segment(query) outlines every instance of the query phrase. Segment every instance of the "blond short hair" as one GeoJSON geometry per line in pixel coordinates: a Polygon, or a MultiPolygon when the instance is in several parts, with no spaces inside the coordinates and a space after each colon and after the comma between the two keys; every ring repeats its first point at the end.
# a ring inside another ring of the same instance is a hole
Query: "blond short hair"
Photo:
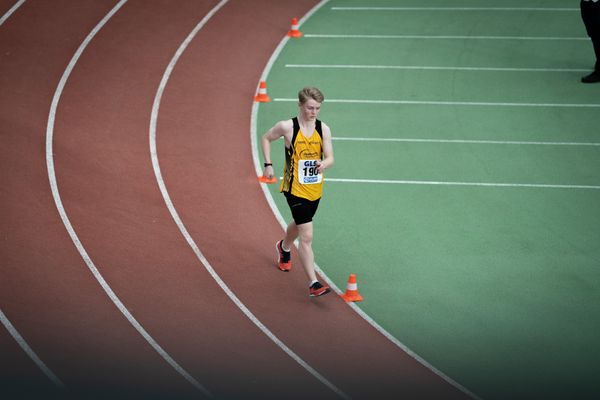
{"type": "Polygon", "coordinates": [[[324,100],[324,96],[318,88],[314,87],[305,87],[298,92],[298,97],[300,104],[304,104],[311,98],[321,104],[324,100]]]}

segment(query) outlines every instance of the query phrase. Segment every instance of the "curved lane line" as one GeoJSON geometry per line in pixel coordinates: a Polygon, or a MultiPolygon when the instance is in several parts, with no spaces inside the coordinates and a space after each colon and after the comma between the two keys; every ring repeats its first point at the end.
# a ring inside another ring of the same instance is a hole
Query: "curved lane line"
{"type": "MultiPolygon", "coordinates": [[[[0,308],[0,320],[10,334],[22,349],[32,360],[45,375],[58,387],[64,387],[64,384],[60,380],[46,365],[33,350],[2,311],[0,308]]],[[[25,3],[25,0],[20,0],[12,6],[0,19],[0,26],[21,6],[25,3]]]]}
{"type": "Polygon", "coordinates": [[[0,320],[10,334],[13,338],[19,345],[22,349],[32,360],[38,367],[57,387],[63,388],[64,384],[60,380],[46,365],[37,355],[8,319],[0,308],[0,320]]]}
{"type": "Polygon", "coordinates": [[[233,292],[217,273],[203,254],[187,230],[174,206],[161,173],[157,152],[156,139],[158,113],[162,96],[174,67],[189,44],[200,30],[208,21],[228,0],[223,0],[212,9],[199,23],[183,42],[179,48],[166,69],[155,97],[151,117],[149,137],[150,137],[150,153],[157,182],[166,205],[174,221],[196,256],[208,272],[235,305],[241,310],[243,314],[263,332],[270,340],[308,372],[344,400],[351,398],[330,382],[293,351],[263,324],[233,292]]]}
{"type": "Polygon", "coordinates": [[[78,237],[67,215],[60,196],[55,173],[53,153],[53,138],[56,113],[59,101],[67,81],[71,73],[84,50],[98,32],[106,23],[128,0],[121,0],[96,26],[85,39],[79,47],[69,63],[62,76],[53,98],[48,120],[46,136],[46,158],[49,178],[52,194],[62,221],[76,247],[84,261],[93,275],[110,299],[129,322],[161,357],[190,383],[208,397],[213,397],[202,385],[185,370],[158,344],[133,316],[117,296],[97,269],[78,237]]]}
{"type": "MultiPolygon", "coordinates": [[[[448,376],[434,367],[388,332],[354,303],[350,302],[346,304],[350,307],[361,317],[382,335],[399,348],[432,372],[451,385],[472,398],[478,400],[482,400],[478,396],[452,379],[448,376]]],[[[254,162],[257,176],[261,176],[260,160],[258,152],[257,137],[257,132],[258,102],[254,102],[252,110],[250,131],[251,135],[252,155],[254,162]]],[[[268,203],[271,208],[273,213],[285,232],[287,224],[276,204],[266,184],[262,183],[260,185],[268,203]]],[[[260,80],[265,82],[275,61],[278,57],[289,38],[286,36],[275,50],[267,64],[260,80]]],[[[338,295],[344,293],[323,271],[315,262],[315,269],[338,295]]],[[[323,0],[305,15],[299,22],[299,27],[319,9],[326,4],[329,0],[323,0]]]]}
{"type": "Polygon", "coordinates": [[[25,0],[20,0],[15,4],[1,17],[0,18],[0,26],[16,11],[19,7],[25,3],[25,0]]]}

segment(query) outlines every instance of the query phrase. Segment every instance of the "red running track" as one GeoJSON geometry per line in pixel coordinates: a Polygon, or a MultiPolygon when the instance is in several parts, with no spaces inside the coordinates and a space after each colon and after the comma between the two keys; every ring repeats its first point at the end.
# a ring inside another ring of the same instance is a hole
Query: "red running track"
{"type": "MultiPolygon", "coordinates": [[[[63,205],[77,235],[100,273],[137,321],[178,364],[217,398],[337,398],[341,397],[283,351],[237,308],[202,265],[173,221],[158,188],[150,159],[148,133],[153,102],[163,73],[180,44],[217,1],[140,1],[127,2],[92,39],[69,77],[57,108],[53,145],[56,176],[63,205]]],[[[157,128],[157,148],[162,174],[173,203],[195,243],[228,287],[275,336],[335,387],[351,398],[463,398],[468,397],[389,342],[335,295],[309,300],[304,273],[297,268],[287,275],[275,269],[273,243],[283,234],[255,178],[249,131],[252,98],[263,68],[287,29],[292,16],[303,16],[316,1],[234,0],[224,5],[195,37],[175,67],[162,98],[157,128]]],[[[1,243],[0,308],[27,342],[67,389],[57,389],[3,329],[0,340],[2,383],[13,394],[24,394],[35,388],[47,395],[55,394],[172,398],[204,397],[202,393],[173,368],[140,335],[106,295],[75,248],[59,216],[50,189],[44,149],[50,104],[61,76],[82,41],[117,2],[61,1],[26,1],[0,28],[0,100],[3,239],[1,243]]],[[[1,1],[0,13],[15,3],[1,1]]]]}

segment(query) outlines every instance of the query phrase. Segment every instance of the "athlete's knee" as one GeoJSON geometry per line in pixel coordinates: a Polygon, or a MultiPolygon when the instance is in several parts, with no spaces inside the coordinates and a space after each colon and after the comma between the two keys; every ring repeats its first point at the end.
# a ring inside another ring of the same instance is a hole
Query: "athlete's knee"
{"type": "Polygon", "coordinates": [[[299,239],[300,244],[306,246],[311,246],[312,244],[312,235],[310,236],[300,236],[299,239]]]}
{"type": "Polygon", "coordinates": [[[299,238],[300,243],[307,245],[311,245],[311,244],[313,240],[313,234],[312,229],[304,229],[299,232],[298,240],[299,238]]]}

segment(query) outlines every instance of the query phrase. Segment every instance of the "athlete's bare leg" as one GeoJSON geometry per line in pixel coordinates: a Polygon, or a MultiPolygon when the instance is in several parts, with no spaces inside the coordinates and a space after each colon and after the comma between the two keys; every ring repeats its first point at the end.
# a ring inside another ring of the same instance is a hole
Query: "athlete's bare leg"
{"type": "Polygon", "coordinates": [[[295,222],[293,221],[288,224],[288,225],[286,229],[286,234],[283,240],[282,246],[284,250],[289,251],[292,247],[294,242],[298,236],[298,228],[295,222]]]}
{"type": "Polygon", "coordinates": [[[299,242],[298,250],[300,261],[310,281],[312,282],[317,280],[314,265],[314,254],[312,249],[313,231],[313,224],[312,222],[296,225],[295,222],[291,222],[286,229],[286,235],[282,244],[285,249],[290,249],[295,239],[298,238],[299,242]]]}

